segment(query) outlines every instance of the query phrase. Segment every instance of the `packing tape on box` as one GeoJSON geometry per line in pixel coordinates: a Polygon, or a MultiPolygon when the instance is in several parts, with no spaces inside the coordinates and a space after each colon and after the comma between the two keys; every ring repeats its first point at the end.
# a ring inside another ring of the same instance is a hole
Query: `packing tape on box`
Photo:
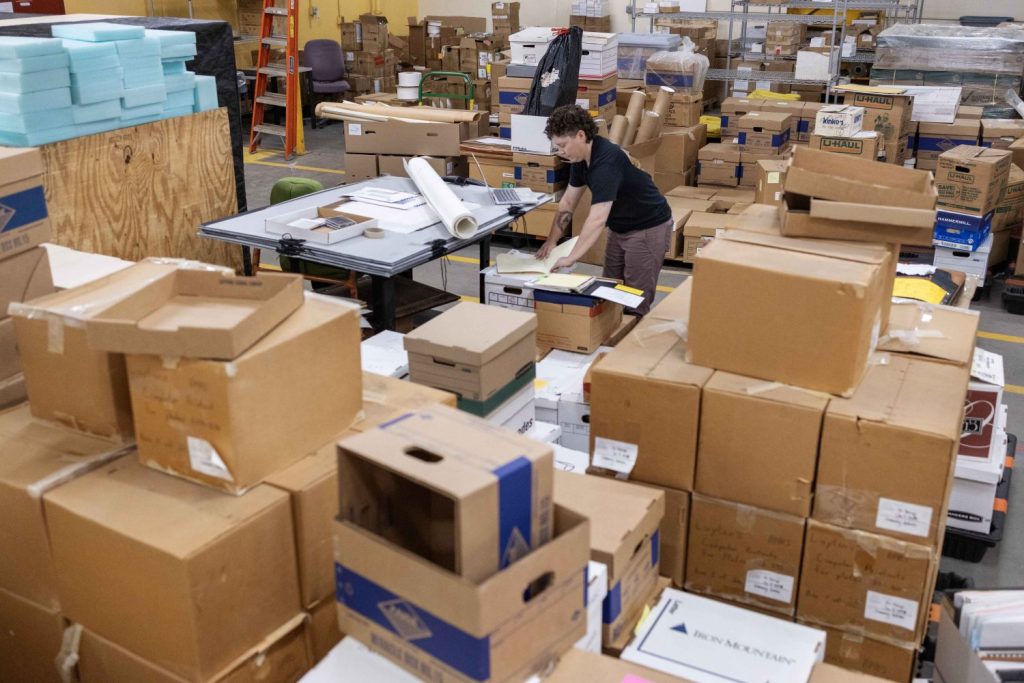
{"type": "Polygon", "coordinates": [[[674,332],[681,340],[686,341],[688,337],[688,324],[680,321],[665,321],[633,330],[633,335],[637,342],[643,345],[644,340],[657,336],[666,332],[674,332]]]}
{"type": "Polygon", "coordinates": [[[55,663],[63,683],[72,683],[78,680],[77,671],[77,664],[79,660],[79,649],[83,627],[79,624],[72,624],[63,630],[61,647],[56,657],[55,663]]]}
{"type": "Polygon", "coordinates": [[[115,446],[110,451],[93,456],[89,456],[72,462],[30,485],[25,489],[32,499],[40,499],[47,492],[75,478],[100,467],[129,453],[134,449],[134,443],[115,446]]]}

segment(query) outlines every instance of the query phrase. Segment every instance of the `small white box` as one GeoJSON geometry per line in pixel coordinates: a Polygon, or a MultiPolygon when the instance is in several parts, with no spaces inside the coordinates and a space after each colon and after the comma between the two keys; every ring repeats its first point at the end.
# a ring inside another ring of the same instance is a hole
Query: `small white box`
{"type": "Polygon", "coordinates": [[[602,620],[603,602],[608,592],[608,583],[607,566],[602,563],[589,561],[587,571],[587,589],[586,598],[587,620],[587,634],[577,642],[574,647],[581,650],[601,654],[602,642],[602,620]]]}
{"type": "Polygon", "coordinates": [[[555,444],[561,435],[561,428],[556,424],[550,423],[535,419],[532,427],[523,435],[528,438],[545,443],[555,444]]]}
{"type": "Polygon", "coordinates": [[[484,418],[489,422],[506,427],[520,434],[525,434],[533,426],[535,419],[535,390],[533,384],[528,384],[484,418]]]}
{"type": "Polygon", "coordinates": [[[827,81],[829,77],[829,69],[830,59],[829,55],[800,50],[797,54],[794,77],[801,80],[827,81]]]}
{"type": "Polygon", "coordinates": [[[865,111],[863,107],[859,107],[847,105],[826,105],[817,112],[814,133],[818,135],[836,137],[852,137],[862,131],[863,122],[865,111]]]}
{"type": "Polygon", "coordinates": [[[549,27],[529,27],[509,36],[511,48],[511,63],[536,66],[544,55],[555,35],[553,29],[549,27]]]}
{"type": "Polygon", "coordinates": [[[618,35],[611,33],[584,32],[582,43],[582,53],[579,72],[580,78],[602,78],[608,75],[618,73],[618,35]]]}
{"type": "Polygon", "coordinates": [[[607,352],[609,347],[599,347],[593,354],[585,355],[554,349],[537,364],[537,393],[538,419],[557,424],[563,431],[558,443],[563,447],[589,454],[589,424],[590,406],[585,402],[583,394],[583,380],[587,370],[600,353],[607,352]]]}
{"type": "Polygon", "coordinates": [[[725,681],[760,681],[768,683],[807,683],[815,663],[823,661],[826,634],[822,631],[668,588],[662,594],[650,617],[640,625],[638,634],[622,653],[622,659],[698,683],[721,683],[725,681]]]}
{"type": "Polygon", "coordinates": [[[518,114],[512,114],[511,119],[511,138],[513,151],[527,152],[539,154],[554,155],[555,149],[551,141],[544,132],[547,122],[547,116],[533,116],[518,114]]]}
{"type": "Polygon", "coordinates": [[[567,448],[557,443],[553,444],[554,454],[554,464],[556,469],[581,475],[585,475],[590,463],[589,454],[585,452],[567,448]]]}
{"type": "Polygon", "coordinates": [[[534,312],[535,305],[533,289],[525,285],[538,277],[533,274],[499,274],[495,265],[483,270],[485,289],[485,299],[483,303],[513,310],[518,310],[530,313],[534,312]]]}
{"type": "Polygon", "coordinates": [[[584,452],[589,452],[589,438],[590,406],[583,401],[582,386],[580,391],[563,393],[560,397],[558,406],[559,426],[563,432],[558,442],[564,447],[584,452]]]}
{"type": "Polygon", "coordinates": [[[988,269],[988,262],[993,243],[993,235],[989,234],[987,238],[977,250],[972,252],[964,249],[955,249],[936,245],[934,263],[935,268],[959,271],[969,275],[978,276],[979,286],[984,286],[988,269]]]}
{"type": "Polygon", "coordinates": [[[400,379],[408,375],[409,367],[408,353],[404,349],[404,335],[397,332],[385,330],[361,342],[361,362],[363,371],[400,379]]]}

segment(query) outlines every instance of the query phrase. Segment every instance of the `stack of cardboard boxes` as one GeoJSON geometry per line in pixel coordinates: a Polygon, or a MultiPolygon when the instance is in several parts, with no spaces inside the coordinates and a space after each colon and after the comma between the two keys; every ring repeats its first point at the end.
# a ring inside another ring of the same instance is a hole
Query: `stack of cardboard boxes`
{"type": "Polygon", "coordinates": [[[611,19],[608,0],[573,0],[570,10],[569,25],[579,27],[585,31],[606,33],[611,32],[611,19]]]}
{"type": "Polygon", "coordinates": [[[805,23],[772,21],[767,23],[763,54],[776,57],[795,56],[800,47],[805,44],[807,27],[805,23]]]}
{"type": "Polygon", "coordinates": [[[520,20],[519,16],[520,2],[495,2],[491,4],[492,30],[502,49],[509,44],[509,37],[520,31],[520,20]]]}
{"type": "Polygon", "coordinates": [[[381,15],[363,14],[354,22],[341,22],[341,42],[346,64],[347,74],[354,95],[384,92],[395,92],[396,88],[397,56],[394,49],[390,47],[387,18],[381,15]]]}
{"type": "Polygon", "coordinates": [[[738,122],[740,117],[751,112],[762,111],[791,114],[795,121],[795,130],[791,127],[791,143],[798,144],[808,143],[815,126],[817,113],[824,105],[814,102],[779,101],[757,98],[731,97],[725,99],[722,104],[722,140],[735,138],[738,133],[738,122]]]}
{"type": "Polygon", "coordinates": [[[853,156],[876,161],[883,150],[881,136],[875,131],[863,131],[864,108],[847,105],[825,105],[818,110],[813,133],[810,138],[809,147],[816,150],[853,156]]]}
{"type": "Polygon", "coordinates": [[[976,119],[958,118],[951,123],[938,123],[922,122],[918,124],[916,155],[916,168],[926,170],[937,171],[939,156],[945,152],[962,145],[974,146],[978,145],[980,130],[980,121],[976,119]]]}
{"type": "Polygon", "coordinates": [[[885,94],[874,92],[849,91],[844,94],[843,104],[864,108],[865,112],[862,130],[876,132],[880,135],[886,163],[902,166],[910,156],[913,149],[914,127],[911,121],[912,111],[912,97],[898,94],[885,94]]]}
{"type": "Polygon", "coordinates": [[[707,144],[707,127],[703,123],[692,126],[684,127],[669,126],[662,129],[661,143],[656,154],[653,178],[660,191],[664,192],[681,185],[694,185],[696,181],[696,171],[698,159],[698,151],[707,144]]]}
{"type": "Polygon", "coordinates": [[[703,187],[677,187],[667,193],[666,198],[673,210],[673,215],[677,220],[678,237],[674,240],[670,258],[676,258],[685,263],[692,263],[695,257],[707,243],[714,239],[732,220],[727,214],[739,214],[755,201],[755,193],[747,189],[712,186],[703,187]]]}

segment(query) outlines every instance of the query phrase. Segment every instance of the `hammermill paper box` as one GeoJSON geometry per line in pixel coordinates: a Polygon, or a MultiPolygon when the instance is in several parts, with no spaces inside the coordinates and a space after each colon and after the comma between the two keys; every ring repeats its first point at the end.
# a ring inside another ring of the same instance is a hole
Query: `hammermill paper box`
{"type": "Polygon", "coordinates": [[[821,631],[672,589],[666,589],[649,618],[645,620],[635,638],[622,654],[623,660],[640,664],[697,683],[720,683],[724,681],[760,681],[766,683],[807,683],[815,664],[823,660],[825,648],[825,634],[821,631]]]}
{"type": "Polygon", "coordinates": [[[341,518],[417,556],[473,582],[481,582],[551,540],[552,531],[553,454],[550,445],[534,441],[469,414],[444,406],[437,406],[410,413],[339,443],[339,474],[341,518]]]}

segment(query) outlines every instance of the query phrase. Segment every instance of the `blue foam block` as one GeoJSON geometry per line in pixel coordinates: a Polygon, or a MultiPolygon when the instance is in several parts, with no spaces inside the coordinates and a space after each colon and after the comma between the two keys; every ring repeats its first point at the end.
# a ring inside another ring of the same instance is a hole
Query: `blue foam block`
{"type": "Polygon", "coordinates": [[[60,53],[16,59],[0,59],[0,73],[28,73],[63,68],[67,68],[69,64],[69,57],[65,52],[60,53]]]}
{"type": "Polygon", "coordinates": [[[120,81],[111,81],[100,85],[88,85],[78,86],[73,84],[71,87],[72,100],[74,104],[92,104],[113,99],[118,99],[124,94],[124,88],[120,81]]]}
{"type": "Polygon", "coordinates": [[[185,44],[196,45],[196,34],[191,31],[184,31],[147,29],[145,32],[146,36],[155,38],[159,40],[162,47],[185,44]]]}
{"type": "Polygon", "coordinates": [[[178,108],[165,110],[161,118],[165,119],[183,116],[188,116],[195,113],[192,106],[178,108]]]}
{"type": "Polygon", "coordinates": [[[36,38],[9,36],[0,36],[0,59],[17,59],[62,53],[61,41],[51,38],[36,38]]]}
{"type": "Polygon", "coordinates": [[[158,69],[155,71],[126,71],[122,80],[123,84],[126,89],[140,88],[158,84],[164,84],[164,77],[162,70],[158,69]]]}
{"type": "Polygon", "coordinates": [[[49,110],[45,110],[34,112],[27,116],[19,114],[5,113],[0,113],[0,130],[10,133],[34,133],[55,128],[71,126],[74,122],[71,108],[60,108],[49,110]]]}
{"type": "Polygon", "coordinates": [[[12,133],[0,131],[0,145],[24,147],[34,147],[78,136],[74,126],[69,126],[28,133],[12,133]]]}
{"type": "Polygon", "coordinates": [[[122,110],[120,99],[115,99],[91,104],[76,104],[71,107],[73,123],[78,125],[105,120],[121,118],[122,110]]]}
{"type": "Polygon", "coordinates": [[[0,73],[0,91],[11,93],[28,93],[70,86],[70,75],[67,68],[35,72],[28,74],[20,74],[0,73]]]}
{"type": "Polygon", "coordinates": [[[196,75],[195,100],[195,105],[196,111],[204,111],[218,108],[219,106],[215,77],[212,76],[196,75]]]}
{"type": "Polygon", "coordinates": [[[78,60],[72,59],[69,68],[72,73],[83,73],[106,70],[121,67],[120,59],[115,55],[109,55],[100,58],[92,59],[78,60]]]}
{"type": "Polygon", "coordinates": [[[165,75],[164,80],[165,86],[168,92],[175,92],[185,90],[190,90],[194,89],[196,81],[196,77],[194,73],[190,72],[186,72],[181,74],[177,74],[165,75]]]}
{"type": "Polygon", "coordinates": [[[173,109],[187,107],[194,109],[195,103],[193,90],[189,89],[169,93],[164,104],[165,109],[173,109]]]}
{"type": "Polygon", "coordinates": [[[177,58],[191,58],[197,56],[197,48],[193,45],[175,45],[164,48],[161,53],[161,58],[165,60],[177,58]]]}
{"type": "Polygon", "coordinates": [[[162,61],[162,66],[165,76],[183,74],[187,72],[185,61],[162,61]]]}
{"type": "Polygon", "coordinates": [[[52,33],[54,37],[71,39],[92,42],[127,40],[144,37],[146,31],[143,27],[103,22],[92,22],[79,24],[53,24],[52,33]]]}
{"type": "Polygon", "coordinates": [[[163,83],[159,83],[139,88],[125,89],[122,96],[122,105],[127,109],[159,104],[162,111],[163,103],[167,98],[167,93],[163,83]]]}
{"type": "Polygon", "coordinates": [[[136,39],[119,41],[115,41],[115,45],[119,56],[124,57],[160,56],[161,50],[161,45],[159,40],[153,37],[145,36],[140,39],[136,39]]]}
{"type": "Polygon", "coordinates": [[[61,88],[24,94],[17,94],[0,92],[0,112],[23,114],[49,109],[54,109],[72,106],[70,88],[61,88]]]}
{"type": "Polygon", "coordinates": [[[123,69],[119,67],[97,71],[91,71],[79,73],[72,73],[70,76],[70,82],[72,86],[87,87],[91,86],[102,87],[108,87],[112,85],[122,85],[123,77],[123,69]]]}
{"type": "Polygon", "coordinates": [[[78,40],[63,40],[62,42],[64,49],[68,54],[72,61],[95,59],[111,56],[117,56],[117,51],[116,44],[111,42],[101,43],[89,42],[78,40]]]}

